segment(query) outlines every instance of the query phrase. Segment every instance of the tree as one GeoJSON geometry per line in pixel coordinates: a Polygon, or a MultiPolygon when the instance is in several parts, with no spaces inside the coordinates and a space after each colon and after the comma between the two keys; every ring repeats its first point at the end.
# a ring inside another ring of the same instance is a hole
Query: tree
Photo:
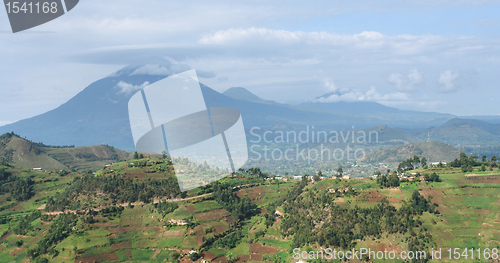
{"type": "Polygon", "coordinates": [[[313,177],[313,179],[315,182],[319,182],[321,179],[322,178],[318,175],[316,173],[313,177]]]}
{"type": "Polygon", "coordinates": [[[424,157],[422,157],[420,162],[423,167],[427,165],[427,159],[424,157]]]}
{"type": "Polygon", "coordinates": [[[497,160],[497,159],[496,155],[492,155],[491,160],[491,162],[495,163],[497,160]]]}
{"type": "Polygon", "coordinates": [[[340,166],[337,170],[338,175],[341,177],[343,173],[343,170],[340,166]]]}
{"type": "Polygon", "coordinates": [[[181,256],[179,252],[177,251],[175,251],[171,253],[170,256],[175,260],[176,260],[181,256]]]}
{"type": "Polygon", "coordinates": [[[430,181],[437,182],[441,182],[441,180],[439,176],[439,175],[434,172],[435,173],[432,173],[430,177],[430,181]]]}
{"type": "Polygon", "coordinates": [[[481,171],[483,171],[483,173],[486,169],[485,164],[482,164],[481,167],[481,171]]]}
{"type": "Polygon", "coordinates": [[[475,166],[477,162],[478,156],[470,155],[469,158],[470,162],[469,160],[469,164],[472,166],[475,166]]]}
{"type": "Polygon", "coordinates": [[[424,180],[427,181],[431,181],[431,179],[429,175],[428,174],[424,174],[424,180]]]}
{"type": "Polygon", "coordinates": [[[139,156],[137,151],[135,152],[134,153],[134,159],[139,159],[139,156]]]}
{"type": "Polygon", "coordinates": [[[145,158],[143,157],[145,156],[141,153],[139,157],[141,159],[145,158]]]}
{"type": "Polygon", "coordinates": [[[231,252],[228,252],[226,255],[226,260],[230,263],[236,262],[238,258],[236,258],[238,257],[231,252]]]}
{"type": "Polygon", "coordinates": [[[195,252],[194,252],[189,255],[189,259],[193,261],[193,262],[197,260],[201,257],[201,255],[195,252]]]}
{"type": "Polygon", "coordinates": [[[485,163],[486,161],[486,155],[483,154],[482,157],[482,162],[485,163]]]}
{"type": "Polygon", "coordinates": [[[413,158],[413,164],[415,169],[417,168],[419,163],[420,163],[420,158],[416,155],[414,155],[413,158]]]}
{"type": "Polygon", "coordinates": [[[467,165],[469,163],[469,159],[465,153],[464,152],[460,152],[460,165],[465,165],[463,164],[467,165]]]}

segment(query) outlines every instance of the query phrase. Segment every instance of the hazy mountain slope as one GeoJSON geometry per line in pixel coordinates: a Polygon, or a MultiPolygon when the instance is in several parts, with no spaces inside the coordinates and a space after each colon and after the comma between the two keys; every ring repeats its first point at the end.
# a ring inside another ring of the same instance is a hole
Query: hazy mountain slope
{"type": "Polygon", "coordinates": [[[380,162],[389,163],[400,162],[415,155],[427,157],[428,162],[451,161],[459,157],[459,150],[446,144],[439,142],[432,141],[430,142],[423,142],[386,148],[367,153],[363,161],[372,162],[380,162]]]}
{"type": "Polygon", "coordinates": [[[302,106],[312,108],[316,108],[333,111],[347,112],[356,113],[396,113],[405,112],[398,109],[385,106],[376,102],[350,102],[340,101],[338,102],[308,102],[300,104],[302,106]]]}
{"type": "Polygon", "coordinates": [[[494,124],[481,120],[475,119],[471,119],[453,118],[441,126],[442,127],[452,127],[469,126],[473,126],[481,129],[489,133],[496,135],[500,135],[500,124],[494,124]]]}
{"type": "Polygon", "coordinates": [[[326,112],[312,109],[305,109],[290,105],[275,103],[270,104],[266,103],[259,103],[243,100],[235,100],[219,93],[201,83],[201,88],[208,107],[232,107],[239,110],[243,117],[243,121],[247,130],[253,127],[270,128],[279,125],[284,125],[290,127],[303,128],[307,125],[316,125],[319,127],[327,127],[346,128],[355,123],[366,122],[366,128],[372,120],[367,120],[364,118],[350,114],[326,112]]]}
{"type": "MultiPolygon", "coordinates": [[[[377,126],[379,127],[374,127],[363,130],[368,134],[375,131],[378,136],[378,143],[385,144],[394,144],[394,145],[414,143],[422,142],[422,140],[402,130],[390,128],[386,126],[377,126]]],[[[371,136],[374,138],[376,136],[371,136]]]]}
{"type": "Polygon", "coordinates": [[[453,121],[439,127],[431,128],[417,136],[418,137],[424,140],[426,140],[429,136],[431,140],[435,141],[439,141],[445,143],[453,145],[464,144],[497,144],[500,142],[500,137],[471,124],[470,122],[453,121]]]}
{"type": "MultiPolygon", "coordinates": [[[[233,99],[238,100],[243,100],[247,101],[263,103],[267,102],[267,101],[257,96],[246,89],[241,87],[232,87],[222,93],[224,95],[233,99]]],[[[268,101],[271,102],[273,101],[268,101]]]]}
{"type": "Polygon", "coordinates": [[[132,94],[122,92],[117,86],[120,82],[138,86],[147,81],[152,83],[162,78],[158,76],[142,75],[130,75],[133,68],[125,68],[116,74],[94,82],[67,102],[55,109],[37,116],[19,121],[15,123],[0,127],[0,134],[13,131],[35,141],[41,141],[47,144],[56,145],[94,145],[104,143],[123,149],[133,150],[133,142],[129,125],[128,114],[128,101],[132,94]]]}
{"type": "Polygon", "coordinates": [[[355,113],[361,114],[361,113],[370,115],[375,114],[398,114],[421,115],[432,116],[433,118],[446,117],[450,117],[453,115],[431,112],[422,112],[416,111],[402,110],[384,105],[377,102],[371,101],[330,101],[331,96],[336,96],[339,98],[345,94],[339,91],[330,92],[317,97],[310,101],[299,105],[311,108],[318,108],[326,110],[333,111],[355,113]]]}

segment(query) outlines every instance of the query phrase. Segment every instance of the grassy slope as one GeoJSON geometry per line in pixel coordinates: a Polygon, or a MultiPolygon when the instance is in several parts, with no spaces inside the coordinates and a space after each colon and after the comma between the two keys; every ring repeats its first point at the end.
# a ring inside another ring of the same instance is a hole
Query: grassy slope
{"type": "Polygon", "coordinates": [[[106,164],[120,160],[129,160],[133,158],[133,153],[111,148],[107,146],[98,145],[100,146],[89,146],[70,148],[51,148],[45,149],[46,153],[53,158],[57,160],[63,164],[67,167],[71,169],[82,170],[90,169],[95,170],[99,169],[106,164]],[[79,154],[95,155],[94,159],[90,159],[81,158],[77,157],[78,153],[79,154]]]}
{"type": "Polygon", "coordinates": [[[87,169],[98,170],[106,164],[122,160],[128,160],[133,158],[133,153],[128,152],[101,145],[97,146],[91,146],[68,148],[37,147],[40,151],[37,153],[33,144],[25,139],[16,136],[12,136],[3,140],[4,146],[0,148],[0,156],[5,155],[5,153],[11,149],[13,150],[12,163],[18,167],[32,169],[30,168],[40,167],[47,171],[66,170],[70,170],[74,169],[79,171],[83,171],[87,169]],[[83,158],[80,156],[88,156],[91,158],[83,158]]]}
{"type": "Polygon", "coordinates": [[[24,139],[18,137],[12,136],[8,141],[4,148],[2,150],[4,151],[9,149],[13,149],[14,151],[12,158],[12,163],[18,167],[27,168],[43,167],[45,169],[49,170],[53,170],[68,169],[65,165],[43,153],[36,154],[32,144],[28,141],[24,139]]]}

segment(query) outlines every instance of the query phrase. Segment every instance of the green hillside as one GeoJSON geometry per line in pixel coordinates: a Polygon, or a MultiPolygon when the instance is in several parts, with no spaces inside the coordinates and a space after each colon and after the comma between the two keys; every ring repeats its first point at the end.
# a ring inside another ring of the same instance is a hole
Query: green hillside
{"type": "Polygon", "coordinates": [[[122,151],[106,145],[79,147],[63,146],[65,147],[52,146],[48,146],[41,143],[35,143],[14,134],[8,133],[0,136],[0,159],[8,162],[18,167],[31,169],[32,168],[41,168],[48,171],[67,170],[72,170],[83,171],[87,169],[97,170],[110,163],[122,160],[132,159],[133,154],[128,152],[122,151]]]}
{"type": "Polygon", "coordinates": [[[451,161],[459,157],[459,150],[446,144],[439,142],[432,141],[430,142],[423,142],[392,147],[385,148],[368,153],[362,161],[371,162],[375,162],[392,163],[399,162],[412,157],[415,155],[427,157],[428,162],[451,161]]]}

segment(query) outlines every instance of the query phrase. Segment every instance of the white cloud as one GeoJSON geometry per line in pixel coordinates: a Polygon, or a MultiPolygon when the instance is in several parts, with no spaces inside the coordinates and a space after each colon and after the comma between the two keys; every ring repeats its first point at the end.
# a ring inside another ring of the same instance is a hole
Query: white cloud
{"type": "Polygon", "coordinates": [[[455,91],[457,87],[456,82],[457,78],[461,75],[457,72],[455,72],[451,70],[446,70],[442,72],[441,71],[439,78],[438,77],[438,82],[442,87],[439,92],[450,92],[455,91]]]}
{"type": "Polygon", "coordinates": [[[410,92],[415,90],[415,86],[423,83],[424,81],[423,75],[418,69],[414,68],[411,68],[408,73],[407,76],[403,76],[402,74],[398,73],[393,73],[389,76],[388,81],[390,83],[394,85],[395,85],[396,90],[402,92],[410,92]]]}
{"type": "Polygon", "coordinates": [[[124,82],[125,81],[121,81],[114,87],[120,90],[119,91],[118,93],[128,94],[127,95],[131,93],[141,89],[149,85],[150,83],[147,81],[140,85],[135,85],[124,82]]]}
{"type": "Polygon", "coordinates": [[[377,102],[394,101],[405,101],[409,99],[408,94],[399,92],[394,93],[382,94],[379,93],[374,86],[371,86],[369,90],[365,93],[358,91],[349,91],[344,93],[338,94],[333,94],[327,97],[322,97],[318,99],[314,100],[314,102],[336,102],[343,101],[347,102],[364,101],[373,101],[377,102]]]}
{"type": "Polygon", "coordinates": [[[328,78],[325,78],[324,81],[324,85],[326,89],[330,92],[333,92],[337,91],[338,88],[332,80],[328,78]]]}
{"type": "Polygon", "coordinates": [[[363,49],[368,49],[391,48],[398,52],[405,54],[409,54],[419,52],[425,46],[442,42],[444,38],[439,36],[427,35],[418,36],[408,35],[400,35],[390,36],[374,31],[365,31],[358,34],[343,35],[326,32],[315,32],[293,31],[279,30],[264,28],[258,28],[252,27],[247,29],[231,29],[218,31],[212,34],[206,35],[199,39],[199,44],[212,45],[227,45],[252,46],[256,47],[270,45],[273,47],[287,45],[285,46],[297,45],[314,46],[322,51],[326,48],[337,47],[343,47],[363,49]]]}
{"type": "Polygon", "coordinates": [[[166,61],[161,64],[147,64],[138,68],[133,71],[130,75],[151,75],[166,76],[174,74],[177,74],[188,70],[191,68],[187,65],[178,63],[173,63],[166,61]]]}
{"type": "Polygon", "coordinates": [[[171,74],[170,70],[163,66],[161,66],[157,64],[147,64],[137,69],[130,74],[131,75],[153,75],[166,76],[171,74]]]}

